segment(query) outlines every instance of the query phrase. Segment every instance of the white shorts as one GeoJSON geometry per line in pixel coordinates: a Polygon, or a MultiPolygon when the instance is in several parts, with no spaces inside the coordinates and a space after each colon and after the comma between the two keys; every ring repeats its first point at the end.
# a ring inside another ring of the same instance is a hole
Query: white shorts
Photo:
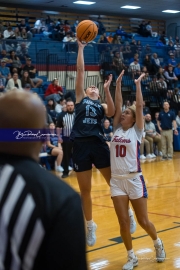
{"type": "Polygon", "coordinates": [[[143,175],[140,173],[133,173],[133,175],[131,174],[129,174],[125,176],[121,176],[115,177],[113,175],[110,181],[110,185],[111,197],[126,195],[130,198],[128,199],[137,199],[142,197],[147,198],[148,196],[146,186],[143,175]]]}

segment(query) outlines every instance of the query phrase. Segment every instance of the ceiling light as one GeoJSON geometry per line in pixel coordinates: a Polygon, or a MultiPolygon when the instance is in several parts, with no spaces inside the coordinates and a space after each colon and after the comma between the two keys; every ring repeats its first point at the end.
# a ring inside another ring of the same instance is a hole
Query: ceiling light
{"type": "Polygon", "coordinates": [[[180,11],[174,10],[165,10],[161,12],[170,13],[179,13],[180,11]]]}
{"type": "Polygon", "coordinates": [[[95,4],[96,2],[82,1],[75,1],[77,2],[72,2],[76,4],[89,5],[95,4]]]}
{"type": "Polygon", "coordinates": [[[134,6],[126,5],[121,7],[121,8],[128,9],[137,9],[142,8],[138,6],[134,6]]]}

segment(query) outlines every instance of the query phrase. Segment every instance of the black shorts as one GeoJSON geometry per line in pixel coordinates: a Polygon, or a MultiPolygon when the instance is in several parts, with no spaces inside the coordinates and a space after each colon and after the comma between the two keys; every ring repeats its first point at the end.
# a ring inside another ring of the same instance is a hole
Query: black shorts
{"type": "Polygon", "coordinates": [[[90,170],[92,169],[92,164],[94,164],[98,169],[105,168],[110,166],[110,151],[108,146],[106,142],[101,141],[98,137],[89,137],[85,138],[75,138],[73,146],[73,157],[72,155],[73,161],[74,171],[79,172],[90,170]]]}

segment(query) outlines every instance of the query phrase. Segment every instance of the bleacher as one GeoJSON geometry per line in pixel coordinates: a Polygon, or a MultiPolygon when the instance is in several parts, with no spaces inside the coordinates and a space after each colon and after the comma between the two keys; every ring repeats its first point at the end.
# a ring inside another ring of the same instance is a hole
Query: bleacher
{"type": "MultiPolygon", "coordinates": [[[[59,80],[60,85],[62,85],[66,91],[74,90],[75,86],[76,70],[77,49],[72,52],[69,48],[70,44],[65,45],[61,42],[52,40],[46,36],[42,34],[35,34],[28,49],[28,53],[32,60],[32,64],[35,65],[39,76],[43,79],[45,86],[56,76],[59,80]]],[[[36,10],[21,8],[1,8],[0,9],[1,20],[5,22],[11,21],[12,26],[16,26],[21,20],[21,19],[28,18],[30,27],[33,27],[36,20],[40,18],[46,19],[47,15],[50,15],[51,19],[55,21],[59,18],[63,20],[68,20],[72,26],[77,19],[80,21],[86,19],[90,19],[95,21],[99,18],[106,28],[107,35],[114,33],[118,26],[123,24],[123,28],[127,33],[136,33],[138,26],[142,19],[134,18],[130,18],[119,16],[99,15],[81,14],[60,12],[50,13],[40,10],[36,10]]],[[[86,65],[85,80],[85,87],[92,83],[99,86],[102,99],[104,99],[103,82],[104,77],[100,76],[101,63],[101,55],[98,49],[98,44],[94,43],[90,43],[85,48],[84,56],[86,65]]],[[[167,65],[168,58],[167,47],[157,47],[156,44],[158,40],[158,37],[151,37],[145,38],[135,34],[134,39],[138,41],[140,39],[142,46],[142,50],[139,61],[142,67],[143,57],[144,59],[147,43],[151,49],[151,53],[157,53],[163,67],[167,65]]],[[[123,92],[129,99],[134,100],[135,86],[132,77],[126,74],[123,78],[123,92]]],[[[165,30],[165,21],[159,20],[151,20],[153,31],[159,33],[165,30]]],[[[39,94],[43,99],[45,87],[41,87],[37,89],[32,90],[39,94]]],[[[144,98],[149,102],[153,101],[148,93],[144,93],[144,98]]],[[[109,73],[114,73],[114,83],[117,76],[113,70],[108,70],[105,75],[109,73]]],[[[112,96],[114,97],[115,82],[111,89],[112,96]]],[[[100,36],[98,35],[93,42],[97,42],[100,36]]],[[[123,37],[123,42],[131,41],[123,37]]],[[[129,63],[128,59],[126,59],[126,65],[130,64],[129,63]]],[[[121,44],[116,46],[120,48],[121,44]]],[[[108,46],[112,46],[110,43],[108,46]]]]}

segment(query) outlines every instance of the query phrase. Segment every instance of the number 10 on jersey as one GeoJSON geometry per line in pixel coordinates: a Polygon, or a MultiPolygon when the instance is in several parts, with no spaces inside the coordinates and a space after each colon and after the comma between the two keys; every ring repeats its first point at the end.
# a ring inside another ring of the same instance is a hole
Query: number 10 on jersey
{"type": "Polygon", "coordinates": [[[125,157],[126,155],[126,146],[124,145],[117,145],[115,146],[116,150],[116,157],[125,157]]]}

